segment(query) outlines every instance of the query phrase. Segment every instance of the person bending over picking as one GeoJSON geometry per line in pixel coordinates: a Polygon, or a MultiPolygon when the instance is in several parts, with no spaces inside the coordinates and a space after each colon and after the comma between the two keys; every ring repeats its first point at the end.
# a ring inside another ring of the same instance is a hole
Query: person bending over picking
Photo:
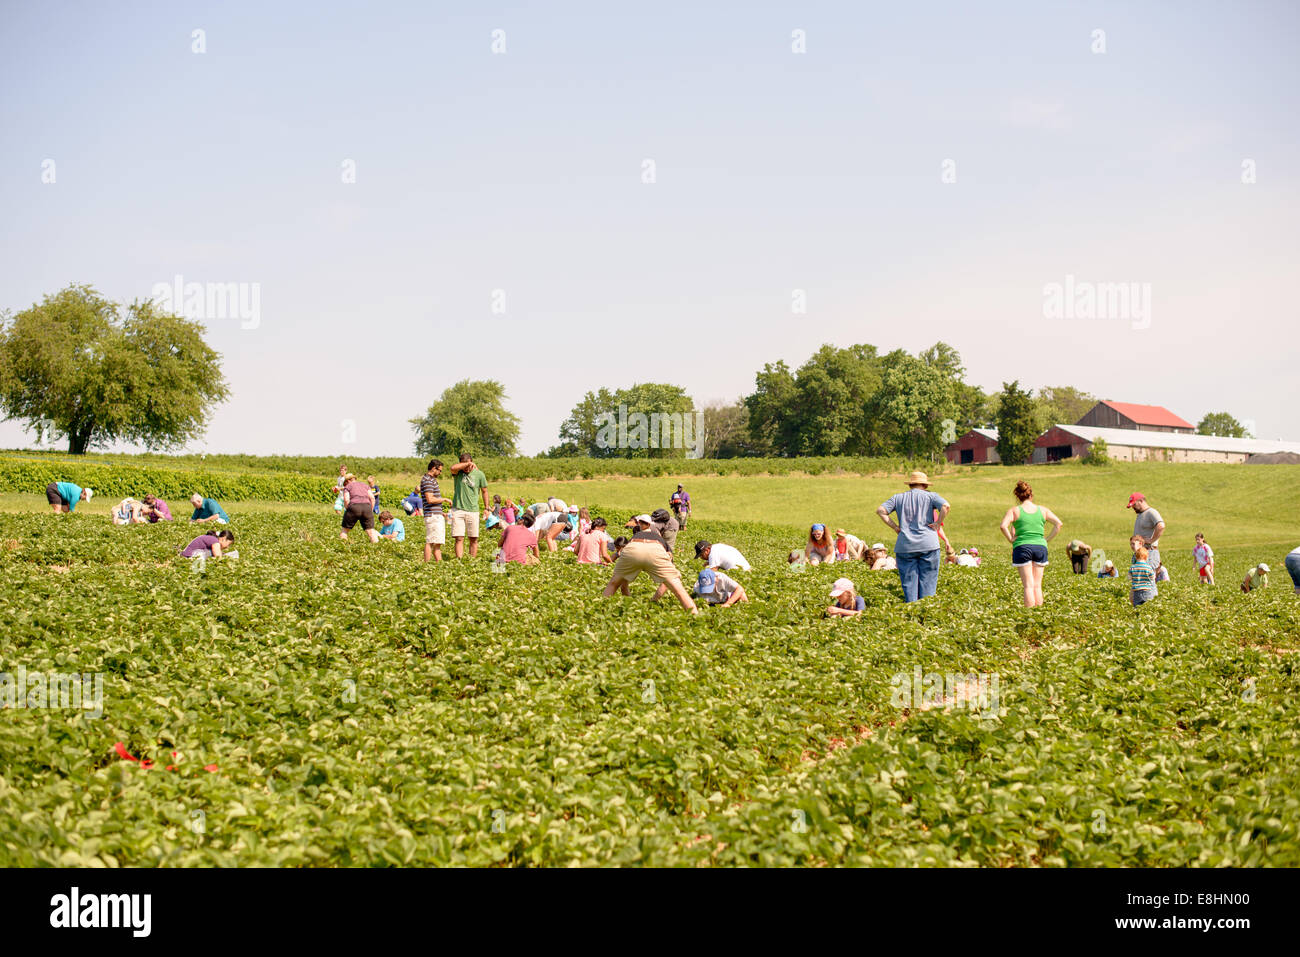
{"type": "Polygon", "coordinates": [[[698,595],[704,598],[710,606],[715,605],[725,608],[740,602],[746,602],[748,598],[743,586],[722,572],[706,568],[699,573],[694,591],[698,595]]]}
{"type": "Polygon", "coordinates": [[[1270,572],[1269,566],[1265,563],[1260,563],[1248,572],[1240,587],[1244,594],[1254,590],[1267,588],[1269,584],[1268,576],[1270,572]]]}
{"type": "Polygon", "coordinates": [[[680,573],[675,566],[663,536],[646,522],[641,522],[641,527],[622,550],[613,567],[612,576],[603,593],[605,597],[613,596],[617,591],[625,595],[630,594],[629,586],[644,570],[658,586],[652,600],[657,601],[668,591],[672,592],[683,608],[693,614],[698,614],[698,609],[682,583],[680,573]]]}
{"type": "Polygon", "coordinates": [[[359,522],[371,542],[376,543],[379,537],[374,522],[372,490],[368,483],[361,481],[349,472],[343,489],[344,511],[341,526],[340,540],[346,541],[350,530],[359,522]]]}
{"type": "Polygon", "coordinates": [[[219,503],[215,499],[203,497],[200,493],[194,493],[190,500],[194,508],[190,522],[196,524],[206,524],[213,523],[226,525],[229,521],[229,517],[219,503]]]}
{"type": "Polygon", "coordinates": [[[695,544],[695,558],[705,561],[705,567],[724,570],[740,569],[746,571],[752,570],[750,565],[743,554],[735,547],[722,543],[712,543],[701,540],[695,544]]]}
{"type": "Polygon", "coordinates": [[[181,556],[186,558],[205,557],[219,558],[223,557],[238,558],[238,552],[233,550],[234,540],[234,533],[228,530],[222,529],[214,534],[208,533],[200,535],[189,542],[181,552],[181,556]]]}
{"type": "Polygon", "coordinates": [[[54,514],[67,513],[73,512],[80,501],[89,501],[94,495],[93,489],[80,487],[70,482],[52,482],[47,485],[47,501],[53,508],[54,514]]]}

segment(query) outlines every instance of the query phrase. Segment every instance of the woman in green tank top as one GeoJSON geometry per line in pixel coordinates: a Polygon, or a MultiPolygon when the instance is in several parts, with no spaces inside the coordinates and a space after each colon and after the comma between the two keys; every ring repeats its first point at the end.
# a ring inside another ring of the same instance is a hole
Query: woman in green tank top
{"type": "Polygon", "coordinates": [[[1063,526],[1062,521],[1047,508],[1033,503],[1033,489],[1023,480],[1016,483],[1015,492],[1019,504],[1008,510],[1001,523],[1000,530],[1013,547],[1012,562],[1022,581],[1025,607],[1035,607],[1043,604],[1042,577],[1048,562],[1047,543],[1058,534],[1063,526]],[[1053,527],[1049,532],[1045,530],[1049,522],[1053,527]]]}

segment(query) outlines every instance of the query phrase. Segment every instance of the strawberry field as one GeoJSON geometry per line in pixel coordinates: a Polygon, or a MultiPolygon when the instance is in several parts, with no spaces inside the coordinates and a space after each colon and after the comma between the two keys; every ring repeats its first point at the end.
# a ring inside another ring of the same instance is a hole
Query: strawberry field
{"type": "MultiPolygon", "coordinates": [[[[626,599],[600,599],[607,572],[548,555],[541,566],[494,574],[486,561],[420,565],[417,520],[403,545],[339,542],[333,514],[306,507],[292,513],[232,509],[241,558],[195,565],[175,555],[191,532],[180,524],[114,529],[98,514],[1,516],[0,672],[102,674],[102,718],[65,707],[10,707],[0,713],[0,865],[822,865],[1141,866],[1300,865],[1300,676],[1294,670],[1300,607],[1279,564],[1270,590],[1243,596],[1228,574],[1213,591],[1177,580],[1139,614],[1128,606],[1126,585],[1049,568],[1045,608],[1025,611],[1003,548],[978,569],[943,568],[938,598],[904,606],[896,576],[849,567],[869,607],[859,620],[821,618],[836,566],[791,573],[783,561],[800,532],[764,523],[692,521],[690,533],[740,546],[756,569],[738,573],[752,601],[690,619],[670,601],[654,606],[644,577],[626,599]],[[971,707],[960,694],[899,701],[896,674],[992,676],[998,700],[971,707]]],[[[692,577],[698,566],[680,546],[677,564],[692,577]]]]}

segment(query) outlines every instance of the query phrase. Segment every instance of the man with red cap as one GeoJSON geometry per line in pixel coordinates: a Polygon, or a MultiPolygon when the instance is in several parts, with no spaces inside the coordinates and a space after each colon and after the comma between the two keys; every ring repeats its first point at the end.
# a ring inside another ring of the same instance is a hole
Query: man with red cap
{"type": "Polygon", "coordinates": [[[1165,529],[1165,524],[1159,512],[1150,506],[1142,493],[1136,492],[1131,495],[1126,507],[1134,510],[1136,514],[1132,535],[1141,537],[1149,552],[1149,562],[1153,569],[1158,570],[1161,564],[1158,541],[1165,529]]]}

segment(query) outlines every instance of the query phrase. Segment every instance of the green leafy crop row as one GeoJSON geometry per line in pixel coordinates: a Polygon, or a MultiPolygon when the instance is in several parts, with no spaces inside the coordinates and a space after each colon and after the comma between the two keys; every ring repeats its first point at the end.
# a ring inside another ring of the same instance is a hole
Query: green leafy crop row
{"type": "MultiPolygon", "coordinates": [[[[816,474],[905,474],[913,465],[901,459],[836,456],[788,458],[680,459],[614,459],[521,457],[476,459],[493,481],[568,480],[613,476],[645,477],[707,475],[785,475],[793,473],[816,474]]],[[[0,464],[11,458],[59,463],[55,471],[79,470],[92,463],[173,470],[225,470],[233,472],[287,472],[319,477],[327,483],[337,476],[338,465],[343,461],[357,474],[417,474],[425,470],[428,458],[408,457],[359,458],[343,454],[337,457],[225,455],[99,454],[77,457],[51,452],[16,451],[0,454],[0,464]]],[[[945,470],[945,463],[923,463],[921,467],[934,474],[945,470]]]]}
{"type": "MultiPolygon", "coordinates": [[[[422,566],[418,530],[402,545],[338,541],[336,520],[322,512],[236,515],[240,559],[194,565],[175,556],[192,530],[176,524],[113,529],[101,516],[6,515],[0,541],[1,668],[102,673],[105,715],[98,720],[64,710],[5,710],[0,725],[0,865],[439,865],[766,864],[1156,865],[1300,864],[1300,676],[1293,665],[1300,614],[1288,588],[1248,595],[1177,580],[1136,613],[1123,586],[1049,567],[1044,608],[1019,608],[1018,582],[1002,555],[978,569],[944,568],[937,598],[904,606],[895,575],[834,566],[790,572],[782,561],[790,533],[759,524],[692,522],[692,532],[740,546],[756,567],[741,577],[752,601],[690,619],[670,602],[652,606],[644,578],[626,599],[598,598],[608,572],[548,554],[541,566],[494,574],[485,558],[422,566]],[[999,714],[896,705],[891,677],[914,670],[998,676],[999,714]],[[848,570],[869,605],[859,620],[822,619],[831,580],[848,570]],[[176,766],[146,770],[113,752],[120,740],[130,753],[176,766]]],[[[682,553],[676,561],[689,576],[699,566],[682,553]]]]}
{"type": "Polygon", "coordinates": [[[173,504],[182,503],[195,492],[221,500],[248,500],[322,502],[334,500],[328,475],[318,477],[288,473],[250,474],[203,467],[174,468],[78,462],[27,460],[0,457],[0,486],[10,491],[41,493],[51,481],[73,481],[111,499],[154,493],[173,504]]]}

